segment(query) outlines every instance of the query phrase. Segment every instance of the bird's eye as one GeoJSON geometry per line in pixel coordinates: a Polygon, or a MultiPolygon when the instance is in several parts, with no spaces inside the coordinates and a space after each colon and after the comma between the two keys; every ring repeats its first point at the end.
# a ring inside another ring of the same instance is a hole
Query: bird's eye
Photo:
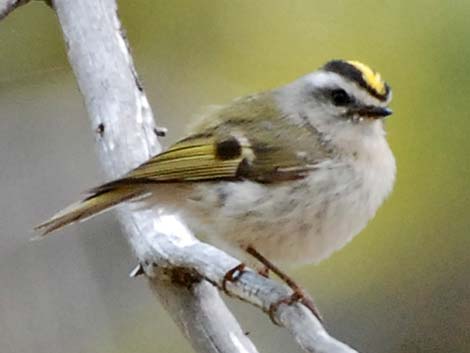
{"type": "Polygon", "coordinates": [[[331,91],[331,98],[335,106],[344,106],[348,104],[352,101],[351,97],[347,94],[345,90],[341,89],[335,89],[331,91]]]}

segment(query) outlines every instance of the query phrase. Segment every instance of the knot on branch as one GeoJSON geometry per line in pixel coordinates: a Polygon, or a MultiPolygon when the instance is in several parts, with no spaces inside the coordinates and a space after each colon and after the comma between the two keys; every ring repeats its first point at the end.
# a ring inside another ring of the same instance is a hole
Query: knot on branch
{"type": "Polygon", "coordinates": [[[182,286],[189,290],[193,289],[193,286],[199,283],[203,280],[203,277],[198,273],[195,270],[182,267],[174,267],[172,268],[167,268],[163,269],[163,273],[167,276],[172,283],[177,285],[182,286]]]}

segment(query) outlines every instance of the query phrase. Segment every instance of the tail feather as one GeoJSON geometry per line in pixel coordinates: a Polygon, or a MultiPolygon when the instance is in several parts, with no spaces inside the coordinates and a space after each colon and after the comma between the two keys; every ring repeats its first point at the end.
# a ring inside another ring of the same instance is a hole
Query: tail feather
{"type": "Polygon", "coordinates": [[[114,185],[107,186],[106,184],[93,190],[91,195],[85,199],[71,205],[55,214],[48,220],[38,225],[33,229],[42,231],[42,237],[67,225],[90,218],[113,207],[122,202],[130,200],[143,194],[145,190],[142,185],[124,185],[114,182],[114,185]]]}

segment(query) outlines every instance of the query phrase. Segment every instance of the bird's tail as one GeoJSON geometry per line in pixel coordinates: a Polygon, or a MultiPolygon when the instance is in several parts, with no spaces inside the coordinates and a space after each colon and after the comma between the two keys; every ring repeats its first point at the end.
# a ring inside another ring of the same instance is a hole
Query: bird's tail
{"type": "Polygon", "coordinates": [[[42,237],[69,224],[90,218],[113,207],[122,202],[130,200],[138,197],[145,193],[146,187],[142,184],[135,184],[129,183],[122,179],[105,184],[94,189],[90,190],[90,196],[81,201],[75,203],[60,211],[54,215],[48,220],[38,225],[33,229],[42,231],[42,237]]]}

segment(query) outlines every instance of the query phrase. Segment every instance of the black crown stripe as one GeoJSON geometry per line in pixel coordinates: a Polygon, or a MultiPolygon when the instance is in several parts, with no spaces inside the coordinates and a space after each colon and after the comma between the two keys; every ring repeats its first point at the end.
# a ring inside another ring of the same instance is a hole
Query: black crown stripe
{"type": "Polygon", "coordinates": [[[389,94],[390,90],[389,86],[385,82],[385,93],[381,94],[372,87],[364,80],[362,72],[352,65],[342,60],[332,60],[323,67],[324,71],[333,72],[343,77],[344,77],[357,84],[361,87],[365,89],[372,95],[382,101],[386,100],[389,94]]]}

